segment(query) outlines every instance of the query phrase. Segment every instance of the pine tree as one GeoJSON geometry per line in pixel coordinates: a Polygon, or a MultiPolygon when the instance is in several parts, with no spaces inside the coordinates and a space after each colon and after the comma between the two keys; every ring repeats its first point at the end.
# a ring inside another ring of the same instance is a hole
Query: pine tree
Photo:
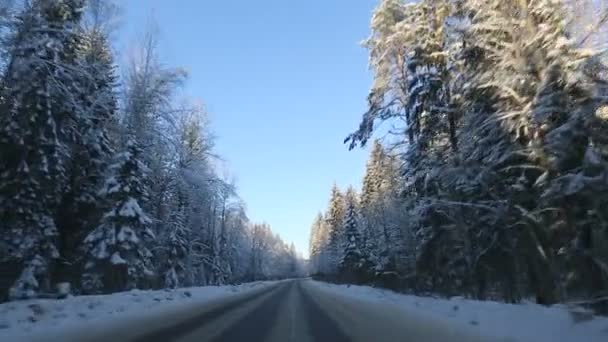
{"type": "Polygon", "coordinates": [[[382,161],[384,157],[384,148],[378,140],[375,140],[367,164],[363,182],[361,198],[361,206],[365,208],[370,206],[376,199],[378,197],[382,181],[381,169],[382,161]]]}
{"type": "Polygon", "coordinates": [[[342,258],[339,263],[339,271],[341,279],[348,282],[360,282],[364,280],[369,267],[360,238],[358,223],[359,220],[357,210],[357,194],[351,186],[347,191],[345,196],[346,206],[346,210],[344,220],[344,230],[345,241],[343,249],[342,258]]]}
{"type": "Polygon", "coordinates": [[[249,264],[249,248],[250,244],[248,240],[247,228],[248,220],[245,211],[243,202],[237,202],[231,209],[227,222],[227,247],[228,251],[227,256],[232,273],[231,282],[239,282],[245,280],[247,276],[249,264]]]}
{"type": "Polygon", "coordinates": [[[599,251],[606,240],[599,231],[605,220],[594,214],[603,210],[605,182],[600,180],[605,164],[604,118],[601,109],[605,103],[607,67],[598,53],[578,48],[586,39],[576,35],[576,28],[569,24],[563,1],[553,0],[534,1],[472,0],[459,1],[425,0],[410,5],[398,0],[384,0],[378,7],[372,20],[372,35],[366,43],[375,75],[368,108],[357,131],[348,137],[352,147],[369,141],[376,121],[405,121],[404,133],[394,147],[402,153],[401,177],[393,177],[396,163],[389,161],[372,174],[370,164],[364,181],[362,214],[365,225],[388,227],[375,250],[396,260],[396,269],[403,263],[410,285],[448,294],[469,293],[483,299],[489,289],[500,292],[506,301],[518,301],[526,291],[531,291],[540,303],[554,303],[569,290],[587,294],[599,293],[608,286],[605,256],[599,251]],[[581,275],[567,278],[578,281],[560,282],[560,271],[581,275]],[[380,179],[379,191],[374,190],[372,179],[380,179]],[[386,248],[386,242],[400,242],[397,246],[386,248]],[[372,193],[381,194],[373,206],[372,193]],[[415,270],[410,266],[415,258],[415,270]]]}
{"type": "Polygon", "coordinates": [[[169,200],[163,203],[169,211],[168,218],[158,233],[157,248],[166,252],[157,254],[157,264],[164,275],[166,286],[175,287],[186,281],[191,284],[196,272],[191,265],[201,258],[193,255],[193,245],[199,243],[199,237],[195,235],[200,214],[199,207],[209,194],[206,188],[210,175],[206,160],[210,147],[204,132],[202,113],[196,109],[185,114],[180,123],[176,162],[176,168],[167,176],[170,181],[167,191],[169,200]]]}
{"type": "Polygon", "coordinates": [[[164,238],[166,250],[166,265],[163,265],[164,273],[164,282],[166,287],[171,288],[178,288],[182,282],[180,279],[188,278],[184,273],[187,271],[186,262],[186,258],[191,247],[189,241],[191,237],[190,231],[188,228],[186,219],[187,217],[186,211],[187,209],[184,204],[183,194],[178,193],[177,204],[174,208],[167,226],[168,236],[164,238]]]}
{"type": "Polygon", "coordinates": [[[50,265],[60,256],[56,245],[58,233],[53,214],[59,204],[61,191],[66,183],[65,165],[69,150],[68,145],[79,133],[74,129],[77,115],[82,108],[76,97],[76,85],[81,72],[77,66],[77,52],[82,5],[81,0],[51,1],[36,0],[26,6],[18,21],[3,82],[0,124],[0,158],[3,162],[0,168],[0,217],[2,221],[3,241],[9,247],[2,254],[23,261],[24,271],[11,290],[10,297],[30,297],[39,289],[48,290],[51,284],[50,265]]]}
{"type": "Polygon", "coordinates": [[[361,228],[361,237],[363,246],[371,252],[370,259],[375,260],[377,255],[378,249],[381,245],[381,233],[379,229],[380,226],[375,222],[376,218],[376,213],[374,208],[378,202],[382,184],[382,172],[381,167],[384,156],[384,149],[380,142],[375,140],[367,164],[363,181],[360,205],[361,209],[361,217],[362,221],[361,228]]]}
{"type": "Polygon", "coordinates": [[[79,89],[82,112],[77,117],[78,134],[70,145],[69,161],[66,165],[67,185],[62,196],[56,219],[61,239],[59,247],[62,260],[57,271],[59,279],[79,281],[71,278],[78,273],[74,268],[78,254],[78,247],[80,243],[98,221],[103,210],[103,201],[98,193],[103,183],[106,169],[110,163],[114,148],[110,140],[110,129],[116,120],[117,101],[114,92],[116,80],[112,55],[107,38],[102,31],[95,27],[82,33],[81,44],[78,50],[79,57],[78,62],[82,72],[79,89]]]}
{"type": "Polygon", "coordinates": [[[288,273],[291,277],[295,277],[298,275],[299,271],[299,262],[297,252],[295,246],[292,242],[289,246],[288,254],[289,256],[288,273]]]}
{"type": "Polygon", "coordinates": [[[330,199],[325,220],[327,225],[328,235],[328,240],[326,248],[328,263],[327,272],[334,275],[337,271],[338,264],[342,256],[342,252],[341,248],[344,240],[343,222],[344,218],[345,206],[344,196],[335,183],[331,191],[330,199]]]}
{"type": "MultiPolygon", "coordinates": [[[[584,126],[581,111],[588,117],[595,113],[588,90],[594,86],[581,78],[579,73],[586,58],[573,46],[563,23],[566,17],[563,5],[557,1],[522,2],[512,1],[471,1],[469,10],[474,14],[470,31],[476,35],[470,47],[477,49],[475,72],[468,84],[472,88],[467,90],[466,105],[479,110],[465,122],[475,136],[480,137],[481,142],[471,147],[471,156],[478,156],[486,168],[496,169],[498,164],[502,169],[494,186],[505,188],[503,194],[516,209],[511,217],[519,218],[514,224],[522,228],[522,234],[509,241],[509,235],[493,232],[506,238],[501,243],[515,245],[521,250],[527,250],[524,267],[527,271],[529,284],[533,288],[539,303],[552,303],[558,300],[561,292],[558,282],[555,247],[551,243],[553,232],[548,226],[540,225],[536,206],[541,193],[543,177],[550,179],[575,159],[581,160],[588,143],[586,132],[580,128],[584,126]],[[494,43],[496,37],[519,42],[496,49],[494,43]],[[560,152],[549,152],[556,147],[560,152]],[[483,118],[482,126],[477,118],[483,118]],[[577,113],[571,116],[565,113],[577,113]]],[[[505,267],[500,263],[494,267],[505,267]]]]}
{"type": "Polygon", "coordinates": [[[147,169],[141,161],[141,151],[134,141],[130,140],[127,144],[127,150],[117,156],[117,161],[111,168],[113,175],[106,180],[102,193],[110,203],[111,207],[104,215],[100,224],[84,240],[87,257],[83,279],[83,287],[89,291],[96,291],[102,289],[108,292],[135,288],[143,284],[144,277],[152,275],[151,260],[152,255],[146,245],[146,240],[153,239],[154,235],[150,229],[151,220],[143,210],[140,203],[147,201],[147,190],[143,182],[147,169]]]}
{"type": "Polygon", "coordinates": [[[106,0],[0,0],[0,161],[0,273],[9,275],[14,284],[0,288],[0,299],[35,297],[38,293],[51,291],[51,286],[69,282],[77,292],[109,292],[164,283],[166,287],[217,284],[246,280],[250,276],[261,279],[294,275],[299,266],[295,251],[266,225],[259,225],[252,234],[249,221],[232,183],[221,176],[214,156],[211,136],[200,106],[175,106],[175,91],[185,78],[184,70],[164,67],[160,62],[156,35],[150,34],[145,37],[139,58],[129,67],[122,96],[114,93],[117,81],[109,39],[116,7],[106,0]],[[14,14],[17,7],[24,9],[20,15],[14,14]],[[114,150],[124,151],[115,156],[114,150]]]}
{"type": "Polygon", "coordinates": [[[396,259],[401,247],[399,240],[400,235],[399,226],[400,222],[399,205],[399,199],[402,187],[400,173],[396,158],[387,152],[379,141],[375,141],[368,161],[362,189],[360,209],[361,215],[362,244],[370,252],[369,257],[379,271],[389,270],[393,271],[396,266],[396,259]]]}
{"type": "Polygon", "coordinates": [[[322,213],[318,213],[313,222],[311,227],[310,246],[310,251],[309,249],[311,264],[311,273],[314,274],[318,273],[323,272],[324,268],[325,261],[323,259],[324,253],[324,249],[327,243],[327,233],[326,226],[324,222],[324,218],[322,213]]]}

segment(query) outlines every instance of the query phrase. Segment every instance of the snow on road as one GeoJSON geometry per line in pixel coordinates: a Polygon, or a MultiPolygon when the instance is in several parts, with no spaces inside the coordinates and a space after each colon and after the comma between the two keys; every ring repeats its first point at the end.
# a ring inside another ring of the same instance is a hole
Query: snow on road
{"type": "MultiPolygon", "coordinates": [[[[300,283],[310,299],[342,329],[357,341],[395,341],[406,335],[414,340],[436,341],[583,342],[608,342],[608,317],[598,317],[579,311],[573,311],[564,306],[545,307],[529,303],[517,305],[469,300],[461,298],[443,299],[398,294],[390,291],[361,286],[336,285],[308,280],[300,283]]],[[[230,311],[227,316],[241,317],[258,305],[266,295],[257,296],[278,282],[258,282],[234,286],[206,287],[153,291],[132,291],[109,295],[72,297],[62,300],[32,300],[0,304],[0,340],[13,342],[26,341],[82,341],[111,332],[116,341],[128,340],[127,336],[173,325],[201,313],[201,303],[210,308],[253,296],[258,298],[240,310],[230,311]]],[[[301,340],[306,334],[303,326],[305,307],[295,303],[311,305],[298,296],[294,286],[286,298],[281,298],[279,320],[272,326],[271,335],[297,335],[301,340]]],[[[235,320],[226,319],[223,324],[228,325],[235,320]]],[[[217,321],[210,329],[218,329],[217,321]]]]}
{"type": "Polygon", "coordinates": [[[362,286],[329,284],[315,281],[310,284],[323,292],[329,292],[334,296],[364,302],[370,309],[374,306],[384,308],[398,308],[404,313],[403,317],[418,317],[437,322],[436,330],[451,327],[458,329],[465,329],[478,336],[493,337],[502,341],[525,342],[608,342],[608,317],[599,317],[580,310],[571,310],[562,305],[551,307],[540,306],[532,303],[518,304],[508,304],[489,301],[477,301],[460,298],[444,299],[399,294],[391,291],[362,286]]]}
{"type": "Polygon", "coordinates": [[[12,302],[0,304],[0,341],[28,341],[38,336],[43,336],[48,333],[58,333],[84,327],[92,327],[103,325],[110,326],[115,323],[127,321],[144,317],[159,316],[166,312],[179,311],[186,307],[195,306],[218,299],[265,288],[277,282],[257,282],[231,286],[216,286],[198,287],[169,290],[146,291],[136,290],[107,295],[77,296],[59,300],[43,299],[12,302]]]}

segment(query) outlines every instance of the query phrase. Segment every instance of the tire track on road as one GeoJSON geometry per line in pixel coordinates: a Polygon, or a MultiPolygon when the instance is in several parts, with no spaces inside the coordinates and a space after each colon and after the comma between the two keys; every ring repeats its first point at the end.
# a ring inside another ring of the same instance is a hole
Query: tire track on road
{"type": "Polygon", "coordinates": [[[351,340],[340,328],[338,324],[320,307],[316,301],[314,301],[310,294],[303,289],[301,283],[298,282],[298,290],[300,293],[302,306],[305,311],[308,321],[309,332],[316,342],[350,342],[351,340]]]}
{"type": "MultiPolygon", "coordinates": [[[[229,303],[194,316],[172,326],[156,330],[149,333],[146,333],[132,340],[132,342],[161,342],[174,341],[185,336],[204,325],[217,318],[233,310],[237,309],[243,305],[251,302],[280,288],[287,288],[289,286],[279,285],[241,300],[235,300],[229,303]]],[[[285,289],[282,289],[276,293],[283,293],[285,289]]],[[[276,294],[272,296],[276,298],[276,294]]]]}
{"type": "Polygon", "coordinates": [[[293,286],[293,281],[289,285],[285,286],[278,291],[252,311],[219,336],[211,341],[216,342],[231,342],[254,341],[265,341],[273,327],[281,301],[283,301],[293,286]]]}

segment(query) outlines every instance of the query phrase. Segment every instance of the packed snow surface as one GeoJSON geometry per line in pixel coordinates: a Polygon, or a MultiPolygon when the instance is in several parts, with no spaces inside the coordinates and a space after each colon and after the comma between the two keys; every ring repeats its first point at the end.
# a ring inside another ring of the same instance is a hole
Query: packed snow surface
{"type": "MultiPolygon", "coordinates": [[[[333,298],[344,303],[357,303],[357,307],[371,314],[386,312],[412,322],[423,322],[432,329],[469,331],[472,335],[488,337],[493,341],[526,342],[608,342],[608,317],[594,316],[588,312],[563,305],[548,307],[527,303],[514,305],[488,301],[478,301],[461,298],[444,299],[400,294],[385,290],[362,286],[337,285],[311,281],[307,284],[325,293],[324,297],[333,298]]],[[[137,290],[109,295],[71,297],[59,300],[30,300],[0,304],[0,341],[44,341],[39,337],[78,329],[92,333],[112,327],[118,322],[129,322],[134,323],[151,322],[141,319],[149,316],[182,319],[172,313],[185,312],[202,304],[262,289],[277,282],[257,282],[234,286],[212,286],[172,290],[144,291],[137,290]]]]}
{"type": "Polygon", "coordinates": [[[39,299],[4,303],[0,305],[0,341],[28,341],[41,334],[68,331],[74,328],[100,323],[107,324],[132,319],[137,319],[145,315],[161,315],[166,311],[178,310],[183,307],[200,304],[229,296],[259,289],[276,283],[271,281],[248,283],[240,285],[195,287],[172,290],[160,290],[150,291],[136,290],[108,295],[77,296],[64,299],[39,299]]]}
{"type": "Polygon", "coordinates": [[[595,316],[585,310],[559,305],[551,307],[546,307],[532,303],[516,304],[508,304],[490,301],[482,301],[470,300],[458,297],[450,299],[446,299],[399,294],[391,291],[362,286],[329,284],[315,281],[314,285],[323,290],[332,292],[336,296],[346,297],[354,300],[366,302],[370,305],[389,305],[397,307],[409,316],[413,315],[436,321],[438,330],[443,326],[466,329],[479,336],[493,337],[502,341],[527,342],[608,342],[608,317],[595,316]]]}

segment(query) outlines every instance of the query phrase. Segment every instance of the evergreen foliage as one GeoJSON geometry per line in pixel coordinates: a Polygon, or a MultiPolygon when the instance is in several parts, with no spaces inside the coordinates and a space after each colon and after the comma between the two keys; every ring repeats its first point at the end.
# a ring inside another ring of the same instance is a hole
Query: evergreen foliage
{"type": "Polygon", "coordinates": [[[511,0],[422,0],[412,4],[401,0],[382,0],[373,15],[370,38],[365,41],[375,79],[368,98],[369,106],[357,131],[347,137],[350,148],[368,144],[378,123],[390,122],[401,131],[384,147],[374,142],[363,183],[359,213],[362,219],[361,237],[376,270],[373,281],[403,290],[431,292],[480,298],[500,298],[511,303],[533,295],[538,303],[550,304],[571,299],[600,297],[608,291],[607,233],[605,213],[607,153],[605,148],[608,71],[597,36],[605,37],[606,21],[601,13],[587,32],[581,18],[569,17],[580,13],[571,2],[552,0],[531,1],[511,0]]]}
{"type": "Polygon", "coordinates": [[[117,75],[110,39],[116,8],[112,2],[104,0],[32,0],[22,2],[4,1],[0,4],[0,204],[0,273],[9,277],[0,283],[0,300],[49,296],[61,283],[69,283],[76,293],[106,293],[136,288],[169,288],[231,283],[259,279],[302,275],[301,257],[266,225],[261,229],[250,222],[233,183],[221,176],[213,146],[213,136],[203,107],[185,102],[178,104],[174,95],[187,76],[183,69],[166,67],[160,63],[157,37],[152,31],[144,37],[122,80],[117,75]]]}

